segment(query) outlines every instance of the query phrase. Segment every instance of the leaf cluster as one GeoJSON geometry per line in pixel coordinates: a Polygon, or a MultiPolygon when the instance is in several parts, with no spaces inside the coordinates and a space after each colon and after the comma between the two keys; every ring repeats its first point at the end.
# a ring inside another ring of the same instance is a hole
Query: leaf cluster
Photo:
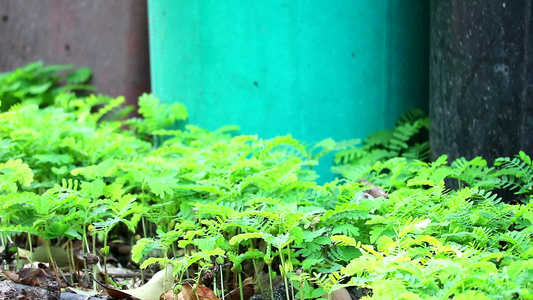
{"type": "Polygon", "coordinates": [[[383,130],[372,133],[357,147],[357,145],[352,146],[337,152],[334,159],[336,164],[342,165],[336,169],[344,167],[372,164],[377,161],[381,161],[397,157],[403,157],[425,161],[429,158],[429,119],[422,110],[416,109],[411,109],[401,116],[396,125],[392,130],[383,130]]]}
{"type": "Polygon", "coordinates": [[[86,83],[92,75],[92,71],[87,68],[79,68],[74,70],[73,66],[69,65],[54,65],[44,66],[42,62],[36,62],[10,72],[0,74],[0,97],[2,104],[0,111],[6,112],[12,106],[22,102],[35,104],[43,107],[53,105],[55,97],[59,94],[66,91],[93,91],[94,87],[86,83]]]}
{"type": "MultiPolygon", "coordinates": [[[[46,240],[81,240],[86,251],[96,252],[94,240],[100,239],[101,253],[109,254],[108,240],[115,235],[141,236],[132,249],[132,260],[143,268],[156,264],[173,264],[174,276],[201,278],[223,268],[226,281],[242,282],[241,276],[254,277],[259,287],[274,280],[276,274],[295,290],[286,289],[288,298],[313,299],[341,288],[354,286],[371,290],[373,299],[420,299],[477,298],[531,299],[533,249],[532,167],[530,157],[522,151],[514,158],[499,158],[490,168],[483,158],[459,159],[448,164],[446,155],[431,163],[419,160],[427,151],[409,150],[426,147],[423,142],[413,147],[410,140],[427,126],[427,120],[415,114],[399,122],[400,126],[385,137],[374,136],[358,150],[339,152],[336,170],[343,177],[319,186],[311,166],[328,151],[350,147],[354,141],[337,143],[330,139],[309,147],[289,135],[266,139],[251,135],[234,136],[235,126],[229,126],[213,131],[179,123],[187,118],[186,108],[179,104],[168,105],[151,95],[142,95],[139,102],[139,118],[124,120],[112,117],[124,110],[122,97],[114,98],[98,95],[81,97],[64,90],[55,95],[51,105],[40,106],[26,96],[0,113],[0,242],[4,245],[18,235],[39,236],[46,240]],[[364,179],[385,190],[387,196],[369,197],[369,186],[359,179],[364,179]],[[515,205],[501,200],[500,189],[509,189],[518,200],[515,205]],[[450,188],[450,180],[457,181],[457,189],[450,188]]],[[[223,287],[218,278],[213,285],[223,287]]]]}

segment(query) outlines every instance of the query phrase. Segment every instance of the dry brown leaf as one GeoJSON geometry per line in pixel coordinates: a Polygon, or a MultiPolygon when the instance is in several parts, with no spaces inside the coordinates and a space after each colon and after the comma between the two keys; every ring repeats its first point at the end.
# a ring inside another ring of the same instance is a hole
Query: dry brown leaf
{"type": "MultiPolygon", "coordinates": [[[[193,286],[189,283],[183,283],[181,292],[177,295],[177,300],[219,300],[212,290],[204,286],[200,285],[197,286],[196,292],[194,291],[193,286]]],[[[173,290],[167,290],[162,296],[161,294],[160,300],[172,300],[176,299],[176,296],[173,290]]]]}
{"type": "Polygon", "coordinates": [[[40,268],[23,268],[17,273],[7,270],[1,270],[5,277],[14,282],[30,286],[39,286],[44,284],[48,282],[53,276],[49,274],[44,270],[40,268]]]}
{"type": "Polygon", "coordinates": [[[46,282],[49,276],[43,269],[35,268],[22,268],[18,273],[20,280],[21,284],[23,284],[31,286],[40,286],[41,284],[46,282]]]}
{"type": "MultiPolygon", "coordinates": [[[[340,289],[333,292],[332,293],[331,300],[350,300],[352,299],[347,289],[343,288],[340,289]]],[[[328,298],[327,294],[326,294],[321,297],[323,298],[328,298]]]]}
{"type": "Polygon", "coordinates": [[[197,300],[197,296],[192,287],[193,286],[188,283],[184,283],[182,289],[178,295],[178,300],[197,300]]]}
{"type": "Polygon", "coordinates": [[[2,270],[3,275],[7,278],[13,282],[18,283],[20,283],[20,278],[18,274],[12,271],[6,270],[2,270]]]}
{"type": "Polygon", "coordinates": [[[176,296],[173,290],[174,289],[170,289],[161,295],[159,299],[162,300],[173,300],[177,299],[174,297],[176,296]]]}
{"type": "MultiPolygon", "coordinates": [[[[252,297],[255,293],[254,283],[253,282],[251,278],[247,278],[243,281],[242,285],[243,291],[243,296],[244,300],[247,300],[252,297]]],[[[240,295],[240,291],[238,287],[233,290],[224,296],[225,300],[239,300],[241,299],[240,295]]]]}
{"type": "Polygon", "coordinates": [[[4,275],[15,282],[24,285],[34,287],[46,287],[43,292],[33,288],[32,292],[40,294],[40,293],[44,293],[44,298],[35,295],[28,297],[31,299],[60,299],[61,292],[60,289],[60,283],[56,277],[51,274],[47,273],[47,271],[41,268],[22,268],[19,272],[15,273],[7,271],[3,271],[4,275]]]}
{"type": "Polygon", "coordinates": [[[173,287],[174,283],[173,270],[173,266],[169,264],[166,268],[156,273],[147,283],[142,286],[138,288],[127,290],[123,290],[107,289],[108,294],[113,297],[120,299],[123,299],[132,296],[144,300],[160,300],[160,296],[173,287]]]}
{"type": "Polygon", "coordinates": [[[383,189],[364,179],[360,179],[359,182],[363,183],[371,188],[371,189],[366,191],[368,194],[375,198],[381,197],[388,198],[388,193],[386,193],[383,189]]]}
{"type": "Polygon", "coordinates": [[[212,290],[202,285],[198,285],[197,289],[197,293],[200,298],[204,298],[212,300],[219,300],[219,299],[212,290]]]}

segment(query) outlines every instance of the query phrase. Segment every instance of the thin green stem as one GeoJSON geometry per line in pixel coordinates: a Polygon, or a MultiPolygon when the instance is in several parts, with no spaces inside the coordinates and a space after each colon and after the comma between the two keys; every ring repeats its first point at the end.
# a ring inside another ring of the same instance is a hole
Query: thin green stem
{"type": "MultiPolygon", "coordinates": [[[[288,258],[289,264],[290,262],[292,267],[291,256],[291,251],[290,250],[288,254],[288,258]]],[[[292,299],[295,299],[294,289],[291,288],[292,299]]],[[[291,266],[291,270],[292,272],[292,268],[291,266]]]]}
{"type": "Polygon", "coordinates": [[[300,276],[299,285],[300,287],[301,299],[305,299],[305,282],[303,280],[301,274],[300,276]]]}
{"type": "MultiPolygon", "coordinates": [[[[92,234],[92,249],[93,255],[96,255],[96,234],[94,231],[92,234]]],[[[96,276],[98,270],[97,268],[97,264],[93,264],[93,275],[91,276],[96,276]]],[[[92,279],[93,285],[93,291],[97,291],[97,283],[93,280],[92,279]]]]}
{"type": "Polygon", "coordinates": [[[50,263],[57,279],[59,280],[59,274],[58,274],[56,265],[53,257],[52,248],[50,242],[50,240],[44,239],[45,246],[47,250],[49,257],[50,263]]]}
{"type": "Polygon", "coordinates": [[[147,235],[146,222],[146,217],[143,217],[141,218],[142,222],[142,228],[143,234],[145,238],[149,235],[147,235]]]}
{"type": "Polygon", "coordinates": [[[242,272],[240,272],[238,273],[238,277],[239,283],[238,281],[239,286],[240,298],[242,300],[244,300],[244,297],[242,283],[242,275],[241,277],[242,272]]]}
{"type": "Polygon", "coordinates": [[[270,289],[271,299],[274,299],[273,289],[273,285],[272,274],[271,264],[266,265],[268,266],[268,276],[270,284],[270,288],[268,289],[270,289]]]}
{"type": "Polygon", "coordinates": [[[287,277],[286,265],[285,260],[283,254],[283,248],[281,248],[280,251],[280,259],[282,264],[281,267],[282,272],[281,270],[282,275],[285,285],[285,290],[287,299],[291,299],[289,297],[289,289],[287,277]]]}
{"type": "Polygon", "coordinates": [[[72,241],[73,240],[69,239],[66,245],[67,249],[67,258],[69,265],[69,269],[70,273],[72,273],[74,269],[74,261],[73,256],[72,241]]]}
{"type": "MultiPolygon", "coordinates": [[[[29,250],[32,254],[33,252],[32,238],[30,233],[28,233],[28,238],[29,250]]],[[[33,260],[31,254],[28,258],[29,261],[32,266],[33,264],[33,260]]]]}
{"type": "Polygon", "coordinates": [[[107,262],[107,256],[109,251],[107,247],[107,243],[108,233],[109,232],[105,231],[104,238],[104,246],[103,248],[105,253],[102,253],[104,262],[104,266],[105,280],[107,282],[109,278],[108,279],[107,262]]]}
{"type": "Polygon", "coordinates": [[[221,265],[218,267],[220,267],[220,271],[221,285],[220,284],[221,288],[221,292],[222,290],[221,296],[222,294],[222,300],[225,300],[225,296],[224,293],[225,295],[224,287],[223,274],[223,270],[221,265]]]}

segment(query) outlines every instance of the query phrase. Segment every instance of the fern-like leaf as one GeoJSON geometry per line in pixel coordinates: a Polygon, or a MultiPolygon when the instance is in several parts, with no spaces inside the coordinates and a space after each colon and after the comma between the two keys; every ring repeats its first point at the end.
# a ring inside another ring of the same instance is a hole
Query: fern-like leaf
{"type": "Polygon", "coordinates": [[[162,199],[167,195],[173,197],[175,190],[178,186],[179,179],[176,178],[177,172],[176,171],[172,172],[169,172],[165,174],[156,174],[145,177],[145,181],[150,188],[151,191],[162,199]]]}
{"type": "Polygon", "coordinates": [[[0,190],[13,193],[18,191],[17,183],[23,186],[30,186],[34,179],[34,175],[32,171],[26,163],[23,163],[21,159],[13,160],[11,159],[5,163],[0,163],[0,190]]]}

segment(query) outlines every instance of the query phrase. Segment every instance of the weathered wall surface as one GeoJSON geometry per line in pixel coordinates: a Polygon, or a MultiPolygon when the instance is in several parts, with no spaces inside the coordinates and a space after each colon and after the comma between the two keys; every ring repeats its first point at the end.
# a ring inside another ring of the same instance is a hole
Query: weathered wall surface
{"type": "Polygon", "coordinates": [[[513,156],[521,149],[533,155],[533,45],[532,5],[532,1],[473,1],[432,0],[431,7],[430,102],[431,131],[430,135],[433,159],[442,154],[449,154],[450,158],[482,156],[490,160],[500,156],[513,156]]]}
{"type": "Polygon", "coordinates": [[[150,90],[147,15],[146,0],[123,0],[119,1],[97,0],[79,0],[75,1],[53,0],[25,1],[15,0],[0,0],[0,72],[8,71],[34,61],[41,60],[48,64],[72,64],[78,67],[87,66],[94,70],[93,84],[98,88],[98,92],[114,96],[125,95],[129,103],[135,103],[139,94],[150,90]]]}

